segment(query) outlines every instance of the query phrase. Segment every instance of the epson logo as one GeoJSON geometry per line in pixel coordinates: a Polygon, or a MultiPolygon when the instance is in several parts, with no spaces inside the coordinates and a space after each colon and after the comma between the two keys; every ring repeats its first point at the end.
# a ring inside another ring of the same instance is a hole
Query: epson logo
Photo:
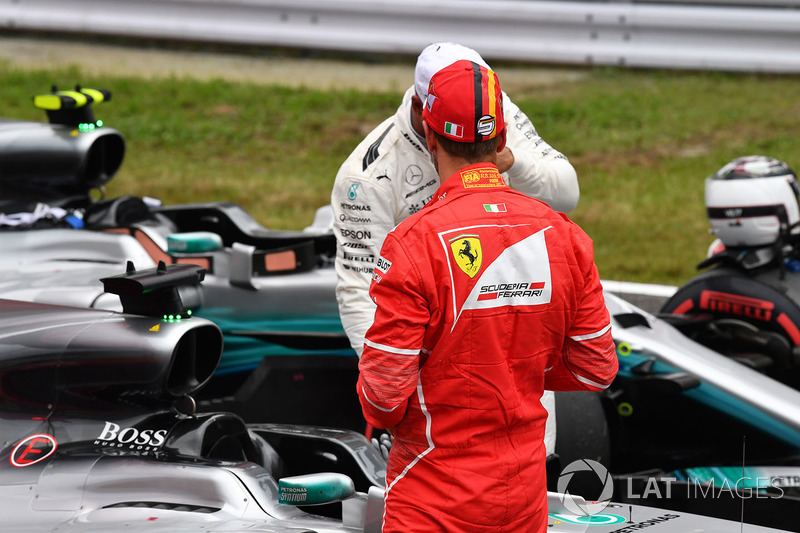
{"type": "Polygon", "coordinates": [[[342,237],[356,239],[356,240],[371,239],[371,231],[356,230],[346,229],[341,230],[342,237]]]}
{"type": "Polygon", "coordinates": [[[120,447],[123,445],[137,446],[147,446],[158,447],[164,444],[168,430],[164,429],[157,430],[149,429],[140,430],[134,427],[121,428],[121,426],[112,422],[106,421],[103,429],[95,442],[97,444],[101,441],[120,447]]]}

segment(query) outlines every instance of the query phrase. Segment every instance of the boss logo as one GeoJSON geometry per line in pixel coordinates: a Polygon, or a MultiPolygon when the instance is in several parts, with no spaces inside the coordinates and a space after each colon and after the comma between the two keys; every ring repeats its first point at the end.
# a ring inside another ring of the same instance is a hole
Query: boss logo
{"type": "Polygon", "coordinates": [[[158,447],[164,444],[166,436],[168,430],[164,429],[157,430],[149,429],[140,430],[134,427],[121,428],[118,424],[106,421],[102,433],[96,439],[95,444],[107,445],[119,447],[126,445],[131,448],[138,446],[158,447]]]}

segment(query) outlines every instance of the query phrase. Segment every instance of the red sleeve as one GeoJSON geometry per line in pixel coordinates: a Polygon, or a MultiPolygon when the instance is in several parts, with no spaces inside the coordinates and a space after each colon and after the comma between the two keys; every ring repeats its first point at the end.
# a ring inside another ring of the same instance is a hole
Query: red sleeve
{"type": "Polygon", "coordinates": [[[391,232],[385,242],[378,260],[370,289],[370,296],[377,305],[373,323],[366,335],[364,349],[359,364],[359,375],[357,390],[365,418],[375,428],[384,428],[396,426],[404,417],[409,397],[416,391],[419,371],[419,358],[427,326],[430,321],[429,303],[423,296],[423,286],[419,273],[391,232]]]}
{"type": "Polygon", "coordinates": [[[583,233],[577,247],[577,258],[585,273],[583,287],[579,294],[579,307],[567,333],[561,355],[545,373],[545,389],[556,391],[569,390],[603,390],[611,384],[618,370],[618,361],[611,331],[610,317],[604,301],[602,287],[594,260],[591,240],[583,233]]]}

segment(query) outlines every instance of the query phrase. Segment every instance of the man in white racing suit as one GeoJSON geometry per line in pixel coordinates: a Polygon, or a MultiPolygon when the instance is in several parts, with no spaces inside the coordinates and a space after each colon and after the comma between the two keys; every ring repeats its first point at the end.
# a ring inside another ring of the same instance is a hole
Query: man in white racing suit
{"type": "MultiPolygon", "coordinates": [[[[353,348],[361,357],[365,333],[373,321],[375,306],[368,294],[374,265],[386,235],[400,222],[423,207],[441,184],[428,150],[422,125],[423,102],[427,101],[430,78],[439,70],[459,60],[468,59],[488,68],[487,64],[475,50],[453,43],[434,43],[423,50],[418,58],[415,70],[415,84],[407,90],[396,114],[380,124],[360,143],[340,167],[332,190],[331,203],[334,215],[333,226],[337,241],[336,273],[338,278],[336,292],[342,324],[353,348]]],[[[506,181],[512,188],[545,202],[553,209],[566,213],[575,208],[580,197],[576,172],[566,157],[543,140],[528,117],[504,94],[504,116],[508,128],[507,147],[498,157],[498,168],[506,181]]],[[[545,440],[548,454],[553,453],[555,445],[555,417],[549,415],[545,440]]],[[[551,415],[555,410],[553,394],[546,391],[541,401],[551,415]]]]}

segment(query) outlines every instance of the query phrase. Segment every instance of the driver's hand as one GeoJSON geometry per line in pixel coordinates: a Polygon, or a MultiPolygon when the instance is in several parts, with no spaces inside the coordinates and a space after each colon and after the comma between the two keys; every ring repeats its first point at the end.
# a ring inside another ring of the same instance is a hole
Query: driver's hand
{"type": "Polygon", "coordinates": [[[386,429],[391,433],[382,433],[379,438],[372,438],[371,440],[372,444],[376,449],[383,457],[384,459],[388,461],[388,457],[392,446],[392,442],[393,438],[391,430],[386,429]]]}
{"type": "Polygon", "coordinates": [[[500,173],[503,173],[509,170],[513,165],[515,161],[514,155],[508,147],[506,147],[498,154],[497,161],[497,166],[500,173]]]}

